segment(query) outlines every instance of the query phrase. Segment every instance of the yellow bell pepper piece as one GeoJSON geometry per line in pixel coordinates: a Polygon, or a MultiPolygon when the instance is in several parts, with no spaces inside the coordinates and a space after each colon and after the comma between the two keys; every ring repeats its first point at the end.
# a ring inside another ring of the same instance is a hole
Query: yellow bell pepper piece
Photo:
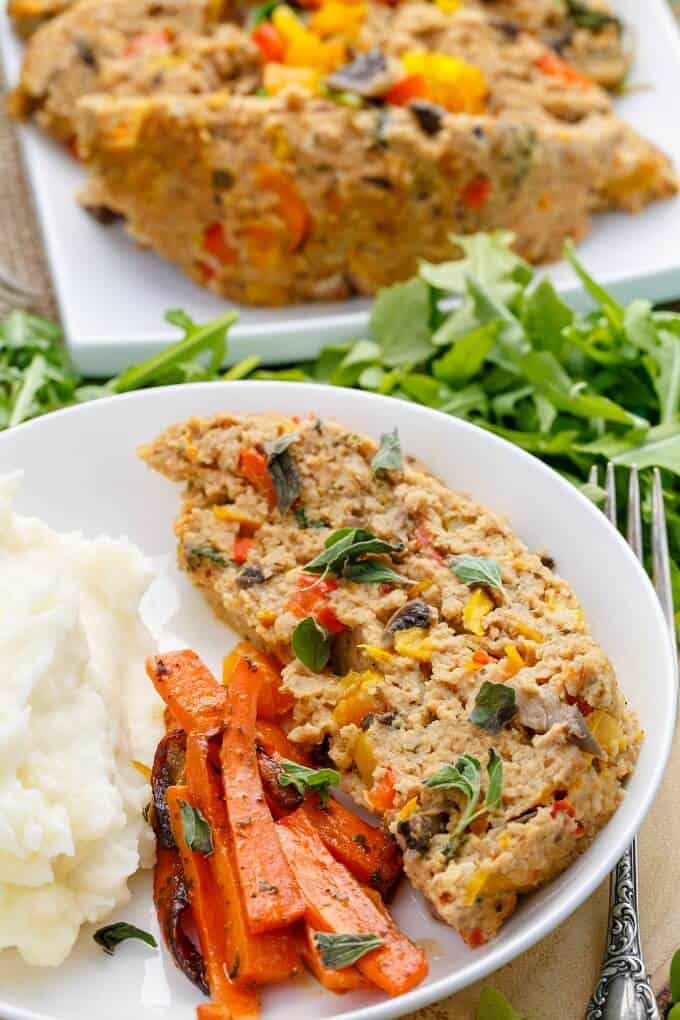
{"type": "Polygon", "coordinates": [[[150,767],[141,762],[137,760],[131,760],[131,764],[136,770],[144,779],[148,781],[151,779],[152,771],[150,767]]]}
{"type": "Polygon", "coordinates": [[[435,0],[437,7],[445,13],[452,14],[456,12],[461,7],[461,0],[435,0]]]}
{"type": "Polygon", "coordinates": [[[345,44],[340,40],[324,41],[306,27],[291,8],[285,4],[281,4],[274,9],[271,19],[273,24],[286,39],[285,64],[295,67],[306,68],[313,68],[322,73],[328,73],[347,61],[345,44]]]}
{"type": "Polygon", "coordinates": [[[518,620],[514,620],[514,627],[518,634],[536,642],[540,644],[543,640],[543,635],[540,631],[518,620]]]}
{"type": "Polygon", "coordinates": [[[394,658],[393,654],[380,646],[365,644],[359,644],[358,648],[366,651],[369,656],[379,661],[388,662],[394,658]]]}
{"type": "Polygon", "coordinates": [[[402,821],[406,820],[418,810],[419,802],[417,795],[407,801],[398,813],[398,820],[402,821]]]}
{"type": "Polygon", "coordinates": [[[228,505],[213,505],[213,514],[218,520],[230,522],[234,522],[245,525],[250,528],[257,529],[261,526],[262,521],[249,515],[246,513],[228,505]]]}
{"type": "Polygon", "coordinates": [[[350,673],[341,681],[341,685],[348,690],[347,694],[339,700],[334,709],[333,716],[334,720],[339,727],[351,724],[359,725],[361,721],[368,713],[378,711],[382,705],[377,695],[377,688],[382,678],[376,671],[368,671],[362,674],[350,673]]]}
{"type": "Polygon", "coordinates": [[[362,780],[367,787],[371,787],[373,774],[377,765],[377,760],[373,750],[368,732],[363,731],[358,736],[355,742],[353,750],[353,758],[360,776],[362,780]]]}
{"type": "Polygon", "coordinates": [[[488,93],[488,85],[480,68],[456,57],[444,53],[423,51],[408,51],[401,56],[403,66],[409,75],[418,74],[425,79],[427,98],[454,113],[483,113],[485,109],[485,100],[488,93]]]}
{"type": "Polygon", "coordinates": [[[432,644],[424,628],[413,627],[396,632],[394,636],[394,647],[396,653],[423,662],[430,662],[433,651],[432,644]]]}
{"type": "Polygon", "coordinates": [[[513,676],[521,670],[526,665],[525,661],[514,644],[508,644],[504,646],[506,658],[505,669],[507,676],[513,676]]]}
{"type": "Polygon", "coordinates": [[[481,588],[476,588],[472,592],[468,599],[464,609],[463,617],[465,629],[470,632],[478,636],[483,636],[485,629],[484,617],[494,608],[494,603],[487,593],[481,588]]]}
{"type": "Polygon", "coordinates": [[[339,36],[352,41],[356,39],[358,35],[366,14],[366,8],[363,3],[349,4],[335,0],[327,0],[312,16],[309,22],[309,29],[322,38],[329,36],[339,36]]]}
{"type": "Polygon", "coordinates": [[[276,95],[288,86],[296,85],[313,93],[318,93],[321,77],[318,71],[311,67],[290,67],[274,62],[265,64],[263,75],[263,85],[268,94],[276,95]]]}
{"type": "Polygon", "coordinates": [[[609,713],[604,710],[596,709],[586,717],[586,723],[591,732],[607,755],[616,756],[626,748],[626,739],[623,731],[617,720],[609,713]]]}
{"type": "Polygon", "coordinates": [[[512,881],[500,874],[496,874],[489,869],[482,867],[475,871],[465,887],[464,898],[466,906],[472,906],[479,895],[483,893],[488,896],[497,895],[513,891],[514,887],[512,881]]]}

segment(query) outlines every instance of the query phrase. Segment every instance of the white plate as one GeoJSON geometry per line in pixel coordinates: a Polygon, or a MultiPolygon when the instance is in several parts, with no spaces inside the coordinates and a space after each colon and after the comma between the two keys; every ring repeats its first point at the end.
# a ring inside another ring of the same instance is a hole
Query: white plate
{"type": "MultiPolygon", "coordinates": [[[[83,171],[58,146],[29,126],[19,132],[65,329],[74,363],[86,375],[112,374],[176,338],[177,332],[162,320],[167,307],[182,307],[198,321],[207,321],[230,305],[199,287],[154,253],[135,247],[120,227],[103,227],[90,218],[73,200],[83,178],[83,171]]],[[[677,240],[680,235],[680,198],[653,205],[635,217],[622,213],[597,216],[592,235],[580,246],[580,255],[598,280],[624,300],[643,296],[655,301],[680,297],[680,264],[677,240]]],[[[629,81],[645,88],[618,101],[620,115],[668,152],[680,168],[680,133],[675,129],[680,81],[680,35],[666,0],[615,0],[615,6],[632,30],[637,56],[629,81]]],[[[277,309],[241,307],[239,323],[230,335],[230,362],[256,351],[265,363],[279,363],[313,357],[325,343],[360,337],[366,328],[368,302],[358,299],[336,304],[313,304],[277,309]]],[[[0,49],[10,84],[18,79],[21,50],[3,11],[0,17],[0,49]]],[[[550,276],[565,296],[582,293],[570,269],[562,262],[549,270],[550,276]]]]}
{"type": "MultiPolygon", "coordinates": [[[[153,558],[159,572],[143,609],[164,650],[191,645],[215,668],[235,637],[215,619],[175,564],[172,521],[179,505],[179,489],[151,471],[134,456],[136,447],[176,420],[221,411],[324,413],[374,435],[398,425],[404,448],[422,459],[450,486],[470,492],[491,508],[504,513],[531,548],[551,551],[560,572],[572,582],[594,632],[611,658],[626,696],[638,710],[647,736],[622,806],[588,851],[559,879],[525,901],[494,942],[481,949],[469,950],[452,930],[432,918],[423,900],[404,885],[397,898],[395,915],[410,937],[428,940],[431,974],[426,984],[396,1001],[363,992],[341,997],[323,992],[311,981],[265,992],[263,1020],[289,1020],[293,1017],[387,1020],[455,992],[517,956],[561,922],[598,886],[640,825],[659,785],[670,750],[675,714],[675,689],[670,638],[652,587],[623,540],[581,494],[535,458],[475,426],[415,405],[353,391],[312,385],[262,383],[218,383],[153,390],[110,399],[61,412],[0,435],[0,471],[22,468],[26,476],[19,503],[20,511],[41,516],[59,530],[81,529],[87,535],[127,535],[153,558]]],[[[163,952],[153,953],[136,943],[123,946],[113,960],[102,955],[84,930],[72,956],[60,970],[40,970],[23,965],[13,951],[0,954],[0,1015],[6,1020],[92,1020],[192,1020],[196,994],[163,952]]],[[[147,875],[134,880],[134,901],[115,915],[157,932],[147,875]]]]}

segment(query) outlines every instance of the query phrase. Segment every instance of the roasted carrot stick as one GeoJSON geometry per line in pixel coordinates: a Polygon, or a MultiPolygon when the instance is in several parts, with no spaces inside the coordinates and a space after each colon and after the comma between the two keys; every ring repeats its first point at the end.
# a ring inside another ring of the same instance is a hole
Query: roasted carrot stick
{"type": "Polygon", "coordinates": [[[309,766],[313,764],[309,755],[298,745],[291,742],[281,728],[275,724],[258,718],[256,726],[257,741],[265,750],[268,754],[277,753],[282,757],[309,766]]]}
{"type": "Polygon", "coordinates": [[[232,1020],[232,1014],[229,1007],[216,1003],[201,1004],[197,1008],[197,1020],[232,1020]]]}
{"type": "Polygon", "coordinates": [[[369,983],[365,980],[354,966],[334,970],[325,966],[322,960],[321,955],[314,941],[314,929],[305,921],[300,936],[300,951],[305,964],[310,971],[323,987],[338,994],[364,987],[369,987],[369,983]]]}
{"type": "Polygon", "coordinates": [[[179,852],[176,847],[168,848],[159,840],[154,871],[154,889],[153,896],[162,936],[174,962],[190,981],[198,987],[205,995],[209,994],[203,959],[186,932],[184,924],[187,915],[192,915],[186,882],[179,852]]]}
{"type": "Polygon", "coordinates": [[[426,955],[398,930],[387,914],[381,911],[342,864],[336,861],[324,845],[302,809],[277,822],[281,843],[306,901],[306,921],[314,928],[339,934],[374,934],[383,940],[383,945],[358,960],[356,966],[365,977],[390,995],[399,995],[413,988],[423,980],[428,970],[426,955]]]}
{"type": "Polygon", "coordinates": [[[384,896],[389,896],[402,873],[402,856],[398,846],[379,829],[371,826],[338,801],[330,798],[325,806],[321,807],[318,796],[314,794],[305,797],[304,812],[327,848],[361,883],[370,884],[384,896]]]}
{"type": "Polygon", "coordinates": [[[219,728],[223,723],[226,692],[197,654],[189,649],[148,658],[146,665],[146,670],[157,691],[181,727],[188,732],[192,730],[210,731],[219,728]]]}
{"type": "Polygon", "coordinates": [[[236,666],[229,683],[221,758],[228,821],[249,928],[254,933],[271,931],[293,923],[304,915],[305,904],[293,874],[280,846],[276,828],[265,799],[258,769],[256,749],[256,709],[259,690],[258,680],[259,672],[247,658],[241,658],[236,666]]]}
{"type": "Polygon", "coordinates": [[[248,929],[242,893],[239,887],[236,867],[219,777],[211,763],[213,749],[206,735],[195,733],[189,735],[187,743],[186,765],[187,781],[192,798],[208,821],[213,836],[214,852],[208,861],[219,888],[225,912],[226,953],[228,972],[238,976],[238,980],[247,983],[273,983],[287,980],[300,966],[298,947],[292,934],[283,930],[265,934],[252,934],[248,929]]]}
{"type": "Polygon", "coordinates": [[[260,651],[247,642],[240,642],[223,661],[223,683],[227,686],[240,658],[246,658],[257,667],[259,674],[259,693],[257,713],[259,719],[273,721],[290,711],[294,704],[293,696],[281,688],[281,668],[279,663],[272,657],[260,651]]]}
{"type": "Polygon", "coordinates": [[[188,787],[184,786],[168,787],[166,795],[173,835],[181,856],[195,923],[201,947],[210,994],[219,1004],[227,1007],[234,1020],[257,1017],[259,1012],[258,998],[255,989],[244,984],[232,982],[228,975],[225,954],[225,919],[223,902],[213,877],[208,859],[188,846],[184,834],[181,814],[182,804],[186,803],[195,808],[188,787]]]}

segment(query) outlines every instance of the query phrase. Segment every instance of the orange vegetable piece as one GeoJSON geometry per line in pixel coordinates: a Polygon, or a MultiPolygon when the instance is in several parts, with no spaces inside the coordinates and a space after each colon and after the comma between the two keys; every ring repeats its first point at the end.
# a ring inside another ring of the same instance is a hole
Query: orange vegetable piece
{"type": "Polygon", "coordinates": [[[416,528],[416,539],[418,547],[424,550],[434,559],[440,563],[444,563],[444,558],[440,552],[434,547],[433,538],[428,526],[425,522],[420,522],[416,528]]]}
{"type": "Polygon", "coordinates": [[[174,786],[167,789],[167,799],[173,835],[181,856],[195,924],[198,934],[211,996],[220,1004],[228,1007],[232,1018],[257,1017],[259,1011],[257,993],[245,986],[235,984],[228,976],[224,937],[225,921],[223,902],[216,886],[208,859],[190,849],[184,838],[181,811],[182,802],[193,803],[187,786],[174,786]]]}
{"type": "Polygon", "coordinates": [[[274,25],[269,22],[262,22],[253,29],[252,34],[252,39],[259,47],[266,61],[281,62],[284,60],[286,49],[286,41],[283,35],[274,25]]]}
{"type": "Polygon", "coordinates": [[[329,578],[321,578],[313,574],[301,573],[298,577],[296,582],[299,590],[293,593],[287,601],[286,608],[300,618],[310,615],[325,599],[328,594],[338,588],[337,583],[329,578]]]}
{"type": "Polygon", "coordinates": [[[385,94],[383,98],[387,102],[393,105],[403,106],[408,104],[411,100],[419,98],[425,98],[427,94],[427,89],[424,76],[420,74],[411,74],[397,81],[385,94]]]}
{"type": "Polygon", "coordinates": [[[308,796],[303,807],[305,814],[332,855],[346,867],[360,883],[370,884],[384,896],[389,895],[402,873],[402,855],[396,844],[385,835],[381,829],[373,827],[338,801],[331,797],[323,809],[317,796],[308,796]]]}
{"type": "Polygon", "coordinates": [[[238,252],[228,244],[222,223],[215,222],[205,229],[203,241],[203,249],[207,252],[215,256],[221,262],[227,265],[236,263],[238,259],[238,252]]]}
{"type": "Polygon", "coordinates": [[[303,961],[310,971],[323,987],[336,993],[341,993],[358,989],[369,987],[368,983],[354,966],[337,969],[327,968],[324,964],[319,951],[314,940],[314,929],[307,922],[303,922],[303,929],[300,936],[300,951],[303,961]]]}
{"type": "Polygon", "coordinates": [[[155,49],[165,49],[169,47],[171,40],[171,33],[166,29],[160,29],[158,30],[152,30],[138,35],[131,40],[124,51],[124,56],[138,56],[155,49]]]}
{"type": "Polygon", "coordinates": [[[589,87],[594,84],[592,79],[564,60],[551,50],[546,50],[535,62],[537,67],[546,75],[557,77],[570,84],[582,87],[589,87]]]}
{"type": "Polygon", "coordinates": [[[232,557],[237,564],[242,564],[246,562],[249,552],[255,543],[255,541],[252,537],[242,536],[235,536],[233,544],[232,557]]]}
{"type": "Polygon", "coordinates": [[[575,809],[571,801],[567,797],[554,801],[551,810],[551,817],[556,818],[558,813],[564,812],[571,818],[575,818],[575,809]]]}
{"type": "Polygon", "coordinates": [[[491,190],[491,182],[487,176],[480,174],[473,178],[467,185],[463,191],[462,196],[462,202],[467,208],[475,210],[480,208],[486,202],[491,190]]]}
{"type": "Polygon", "coordinates": [[[290,693],[282,689],[281,672],[280,665],[275,659],[246,642],[240,642],[223,661],[223,683],[227,686],[240,658],[247,658],[256,669],[258,673],[259,693],[257,709],[257,718],[273,722],[290,711],[294,704],[294,698],[290,693]]]}
{"type": "Polygon", "coordinates": [[[221,750],[222,771],[228,820],[249,928],[254,933],[267,932],[291,924],[303,916],[305,907],[300,890],[281,848],[276,827],[265,800],[258,768],[256,749],[256,712],[260,686],[260,673],[256,665],[242,657],[234,669],[227,690],[224,737],[221,750]]]}
{"type": "Polygon", "coordinates": [[[311,226],[311,219],[306,205],[300,194],[294,179],[287,174],[273,167],[259,166],[257,174],[258,184],[262,189],[270,191],[278,197],[278,211],[286,226],[288,232],[291,251],[295,251],[301,246],[308,236],[311,226]]]}
{"type": "Polygon", "coordinates": [[[258,719],[256,727],[257,742],[263,746],[266,752],[270,754],[274,753],[282,757],[308,766],[312,765],[311,759],[300,746],[292,743],[278,726],[269,721],[258,719]]]}
{"type": "Polygon", "coordinates": [[[371,789],[368,795],[371,804],[377,812],[385,812],[393,807],[396,795],[394,773],[389,767],[383,773],[371,789]]]}
{"type": "Polygon", "coordinates": [[[485,665],[490,663],[494,661],[483,649],[479,649],[474,652],[472,656],[472,660],[479,665],[485,665]]]}
{"type": "Polygon", "coordinates": [[[268,469],[268,460],[265,454],[255,449],[243,447],[240,452],[239,459],[239,471],[244,478],[252,484],[254,488],[266,497],[271,507],[276,506],[277,500],[275,488],[268,469]]]}
{"type": "Polygon", "coordinates": [[[386,913],[381,911],[342,864],[332,857],[302,810],[298,810],[277,823],[283,848],[306,901],[305,919],[314,929],[339,933],[374,934],[383,940],[383,945],[362,957],[356,964],[358,970],[375,985],[391,995],[403,994],[421,982],[429,971],[425,954],[400,932],[386,913]]]}
{"type": "Polygon", "coordinates": [[[210,826],[213,838],[214,852],[208,861],[219,888],[225,911],[226,959],[228,973],[238,972],[237,977],[239,982],[260,984],[284,981],[299,967],[299,951],[292,933],[283,931],[254,935],[248,927],[243,894],[238,881],[238,872],[219,777],[211,761],[214,746],[205,735],[194,733],[187,738],[186,761],[186,778],[193,802],[199,807],[210,826]]]}
{"type": "Polygon", "coordinates": [[[193,730],[208,731],[215,730],[222,725],[227,697],[225,691],[196,653],[191,650],[184,650],[150,657],[146,664],[146,671],[156,690],[167,706],[177,723],[188,732],[193,730]]]}

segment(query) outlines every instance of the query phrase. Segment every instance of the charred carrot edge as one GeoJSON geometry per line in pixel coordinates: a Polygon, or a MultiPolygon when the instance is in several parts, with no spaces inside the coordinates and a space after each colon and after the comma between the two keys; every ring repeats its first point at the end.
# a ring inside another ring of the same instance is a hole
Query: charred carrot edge
{"type": "Polygon", "coordinates": [[[190,650],[183,650],[149,658],[146,664],[146,671],[156,690],[181,728],[189,732],[193,730],[210,731],[222,725],[227,694],[196,653],[190,650]]]}
{"type": "Polygon", "coordinates": [[[215,880],[218,884],[225,908],[227,970],[246,983],[276,983],[287,979],[298,970],[300,964],[298,946],[292,934],[284,930],[265,934],[254,935],[248,930],[242,894],[239,885],[224,803],[221,796],[219,777],[210,763],[211,749],[207,736],[200,734],[192,734],[188,736],[186,760],[186,779],[192,796],[209,823],[213,838],[214,852],[209,861],[215,880]]]}
{"type": "Polygon", "coordinates": [[[321,807],[317,796],[307,796],[304,806],[304,812],[326,847],[352,874],[360,882],[372,885],[384,896],[389,896],[402,873],[402,857],[399,848],[379,829],[371,826],[338,801],[330,798],[325,807],[321,807]]]}
{"type": "Polygon", "coordinates": [[[260,688],[257,712],[258,718],[273,722],[290,711],[295,703],[290,693],[282,689],[280,664],[272,657],[262,652],[247,642],[240,642],[223,661],[223,683],[227,685],[240,658],[246,657],[256,666],[260,673],[260,688]]]}
{"type": "Polygon", "coordinates": [[[309,766],[313,764],[309,755],[298,745],[292,743],[281,728],[275,724],[258,718],[256,725],[256,733],[257,741],[270,755],[273,751],[281,757],[309,766]]]}
{"type": "Polygon", "coordinates": [[[303,917],[306,904],[280,845],[277,830],[265,799],[258,768],[256,749],[256,710],[259,693],[260,671],[243,657],[236,665],[228,686],[224,733],[221,756],[222,774],[229,827],[249,928],[254,933],[268,932],[291,924],[303,917]]]}
{"type": "Polygon", "coordinates": [[[300,950],[304,963],[312,974],[323,987],[336,993],[342,993],[362,988],[370,987],[368,983],[354,966],[333,970],[328,968],[324,965],[319,951],[313,939],[315,931],[307,922],[303,922],[303,926],[300,935],[300,950]]]}
{"type": "Polygon", "coordinates": [[[203,958],[187,934],[183,923],[186,913],[192,913],[180,854],[176,847],[169,848],[158,842],[153,879],[153,898],[163,939],[175,964],[191,982],[207,995],[208,989],[203,958]]]}
{"type": "Polygon", "coordinates": [[[397,929],[387,913],[380,910],[344,866],[337,861],[326,848],[303,810],[298,810],[277,823],[282,846],[306,901],[306,921],[316,929],[339,933],[376,934],[385,943],[357,961],[357,969],[375,985],[391,995],[403,994],[419,984],[427,976],[428,968],[425,954],[397,929]]]}
{"type": "Polygon", "coordinates": [[[228,976],[224,948],[225,919],[222,899],[213,877],[208,860],[202,855],[191,850],[185,840],[181,816],[181,808],[184,801],[194,807],[189,789],[185,786],[174,786],[167,789],[167,799],[174,838],[181,856],[196,928],[198,933],[211,997],[227,1008],[234,1019],[257,1017],[259,1013],[258,992],[246,985],[233,983],[228,976]]]}

